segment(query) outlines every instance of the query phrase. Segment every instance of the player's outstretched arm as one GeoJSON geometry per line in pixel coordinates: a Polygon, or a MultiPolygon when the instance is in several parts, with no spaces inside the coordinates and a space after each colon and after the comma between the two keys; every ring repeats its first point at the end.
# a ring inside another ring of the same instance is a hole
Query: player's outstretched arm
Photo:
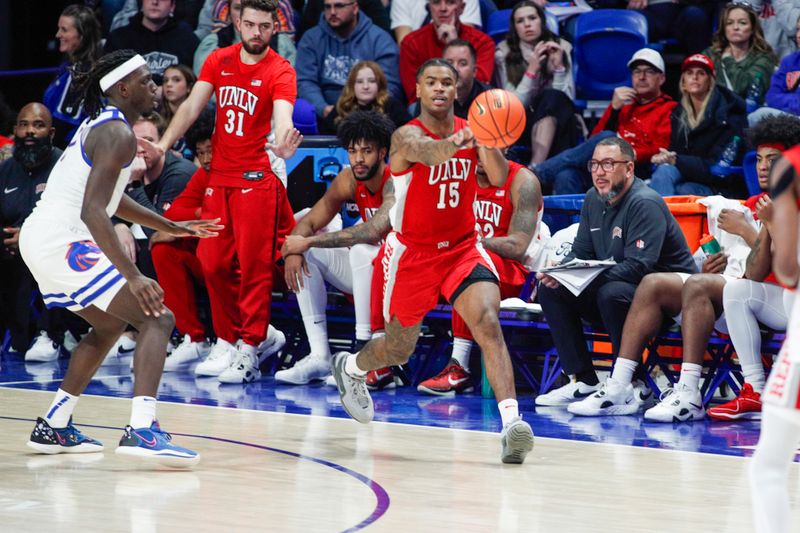
{"type": "Polygon", "coordinates": [[[193,220],[178,222],[172,221],[140,205],[127,195],[123,195],[115,215],[129,222],[139,224],[146,227],[178,237],[196,237],[203,238],[216,236],[218,231],[224,228],[218,224],[220,219],[208,220],[193,220]]]}
{"type": "Polygon", "coordinates": [[[460,149],[472,147],[474,143],[474,138],[471,130],[467,127],[444,139],[436,140],[426,135],[420,127],[407,125],[400,128],[393,133],[391,142],[390,159],[393,171],[403,171],[412,163],[419,162],[427,166],[435,166],[448,160],[460,149]]]}
{"type": "Polygon", "coordinates": [[[212,94],[214,89],[213,85],[205,81],[197,81],[193,87],[188,97],[179,107],[166,130],[157,145],[165,152],[171,148],[177,140],[183,136],[187,130],[197,119],[207,104],[212,94]]]}
{"type": "Polygon", "coordinates": [[[773,209],[772,222],[770,227],[771,235],[775,245],[773,255],[773,269],[780,282],[790,287],[797,286],[799,273],[797,248],[798,230],[798,178],[791,164],[783,157],[774,162],[770,174],[770,193],[773,203],[773,209]]]}
{"type": "Polygon", "coordinates": [[[482,241],[484,248],[494,252],[503,257],[520,261],[524,260],[526,252],[535,233],[538,220],[537,214],[538,208],[542,201],[541,189],[538,181],[528,169],[519,170],[510,189],[513,211],[507,236],[488,238],[482,241]]]}

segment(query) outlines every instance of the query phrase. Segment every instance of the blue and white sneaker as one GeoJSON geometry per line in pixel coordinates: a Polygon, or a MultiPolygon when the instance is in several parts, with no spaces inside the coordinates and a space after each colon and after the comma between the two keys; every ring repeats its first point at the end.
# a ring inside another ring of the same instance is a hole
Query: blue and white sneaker
{"type": "Polygon", "coordinates": [[[133,428],[129,425],[125,427],[124,433],[116,450],[115,454],[154,460],[166,466],[177,468],[188,468],[197,464],[200,459],[200,455],[194,451],[172,444],[170,434],[161,430],[157,421],[153,421],[149,428],[133,428]]]}
{"type": "Polygon", "coordinates": [[[50,454],[71,453],[81,453],[102,452],[104,448],[102,443],[84,435],[73,425],[71,417],[66,428],[52,428],[47,421],[40,417],[37,420],[27,445],[38,453],[50,454]]]}

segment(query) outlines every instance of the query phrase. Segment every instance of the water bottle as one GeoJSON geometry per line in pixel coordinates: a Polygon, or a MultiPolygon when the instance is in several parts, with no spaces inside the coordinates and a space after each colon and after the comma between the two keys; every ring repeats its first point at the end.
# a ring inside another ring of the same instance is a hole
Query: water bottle
{"type": "Polygon", "coordinates": [[[750,85],[746,97],[746,109],[748,114],[751,113],[760,107],[762,100],[762,73],[757,73],[750,85]]]}
{"type": "Polygon", "coordinates": [[[721,248],[717,240],[711,235],[705,234],[699,242],[700,246],[706,254],[708,256],[710,256],[720,252],[721,248]]]}
{"type": "Polygon", "coordinates": [[[741,140],[740,136],[734,136],[730,143],[725,148],[718,162],[710,168],[713,175],[725,177],[731,173],[733,164],[737,157],[741,140]]]}

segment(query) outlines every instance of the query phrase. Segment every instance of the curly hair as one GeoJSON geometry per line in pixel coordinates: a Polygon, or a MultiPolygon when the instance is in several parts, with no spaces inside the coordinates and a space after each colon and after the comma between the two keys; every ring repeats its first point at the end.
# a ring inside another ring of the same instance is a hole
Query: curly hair
{"type": "Polygon", "coordinates": [[[766,116],[747,131],[748,144],[754,149],[763,144],[778,143],[784,144],[787,149],[795,145],[800,144],[800,118],[792,115],[784,114],[766,116]]]}
{"type": "Polygon", "coordinates": [[[128,49],[123,49],[112,52],[100,58],[88,72],[75,72],[73,75],[73,85],[78,93],[84,93],[84,109],[91,118],[96,118],[100,113],[104,105],[104,95],[100,87],[100,79],[117,67],[130,59],[136,55],[135,51],[128,49]]]}
{"type": "Polygon", "coordinates": [[[338,124],[352,112],[360,107],[355,95],[355,85],[358,74],[361,69],[366,68],[370,68],[375,76],[378,87],[378,91],[375,99],[370,105],[371,108],[385,113],[385,106],[389,99],[388,84],[385,74],[379,64],[373,61],[368,60],[364,60],[356,63],[351,69],[345,85],[336,104],[337,116],[334,123],[338,124]]]}
{"type": "Polygon", "coordinates": [[[213,134],[215,123],[215,111],[213,107],[208,107],[201,112],[198,118],[190,128],[185,132],[185,140],[188,147],[192,152],[196,154],[196,147],[199,142],[205,141],[211,139],[213,134]]]}
{"type": "Polygon", "coordinates": [[[365,111],[357,110],[349,114],[339,125],[337,131],[337,136],[342,146],[346,148],[358,142],[374,142],[380,148],[390,149],[391,137],[394,131],[395,126],[391,119],[383,113],[375,111],[365,111]]]}
{"type": "Polygon", "coordinates": [[[515,27],[514,19],[518,10],[525,7],[531,7],[535,9],[541,22],[541,33],[538,41],[551,41],[558,42],[559,38],[548,29],[546,22],[546,16],[543,8],[538,4],[530,0],[522,0],[513,7],[510,17],[509,24],[509,31],[506,40],[509,51],[505,59],[505,63],[508,81],[515,86],[519,84],[527,67],[527,63],[524,58],[520,45],[520,39],[515,27]]]}
{"type": "Polygon", "coordinates": [[[726,25],[726,21],[730,13],[735,9],[741,9],[746,13],[750,22],[752,28],[752,32],[749,43],[752,50],[770,55],[777,64],[777,57],[769,43],[765,40],[763,29],[756,13],[748,5],[728,3],[721,11],[717,30],[712,38],[711,49],[718,54],[722,55],[729,42],[725,34],[726,25]]]}

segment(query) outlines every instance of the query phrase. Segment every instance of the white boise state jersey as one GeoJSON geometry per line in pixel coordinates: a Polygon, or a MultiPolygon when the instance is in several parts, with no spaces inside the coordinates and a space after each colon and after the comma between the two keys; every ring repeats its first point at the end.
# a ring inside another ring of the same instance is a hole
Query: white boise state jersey
{"type": "MultiPolygon", "coordinates": [[[[35,220],[49,220],[76,233],[91,237],[89,230],[81,219],[81,212],[89,175],[93,164],[84,150],[84,143],[91,129],[110,120],[120,120],[129,125],[122,112],[113,106],[107,106],[95,119],[88,118],[79,127],[71,142],[51,171],[46,188],[29,218],[35,220]]],[[[118,177],[110,200],[105,210],[110,218],[116,211],[129,180],[130,170],[128,164],[121,171],[118,177]]]]}

